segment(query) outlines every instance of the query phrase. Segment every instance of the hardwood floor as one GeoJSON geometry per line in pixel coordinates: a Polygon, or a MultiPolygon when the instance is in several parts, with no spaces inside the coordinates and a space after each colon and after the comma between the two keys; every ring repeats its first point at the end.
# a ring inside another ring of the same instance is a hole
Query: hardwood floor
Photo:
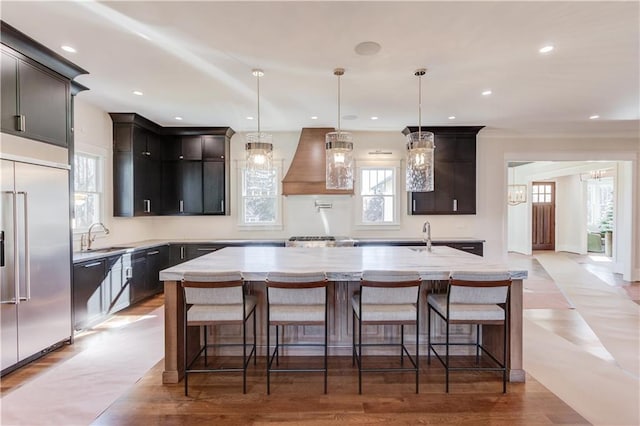
{"type": "Polygon", "coordinates": [[[351,367],[351,359],[347,357],[335,357],[330,360],[329,394],[323,395],[321,374],[303,374],[283,373],[273,376],[271,396],[266,395],[264,361],[259,359],[258,366],[250,368],[247,379],[248,394],[242,394],[241,374],[235,373],[190,375],[189,397],[185,397],[183,384],[161,385],[162,363],[157,365],[127,393],[123,395],[100,416],[94,424],[107,425],[161,424],[165,425],[202,424],[331,424],[467,424],[471,425],[494,424],[589,424],[586,420],[532,378],[527,376],[527,383],[509,384],[508,394],[501,394],[501,381],[495,374],[458,372],[451,374],[451,394],[444,394],[444,370],[435,362],[422,370],[420,395],[413,392],[413,375],[401,373],[370,374],[363,376],[363,395],[357,395],[357,370],[351,367]]]}

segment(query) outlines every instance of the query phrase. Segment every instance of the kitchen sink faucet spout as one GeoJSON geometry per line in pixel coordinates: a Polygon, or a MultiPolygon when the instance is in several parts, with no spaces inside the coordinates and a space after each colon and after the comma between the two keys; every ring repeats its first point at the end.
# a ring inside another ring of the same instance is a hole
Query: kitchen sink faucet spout
{"type": "Polygon", "coordinates": [[[423,234],[423,238],[426,244],[427,251],[430,252],[432,251],[431,229],[431,226],[429,221],[425,221],[423,225],[423,229],[422,230],[423,234]]]}
{"type": "Polygon", "coordinates": [[[81,251],[86,244],[86,251],[91,250],[91,246],[96,236],[92,234],[93,228],[97,226],[101,227],[106,236],[110,232],[108,228],[101,222],[97,222],[92,224],[89,226],[87,234],[83,234],[81,237],[81,251]]]}

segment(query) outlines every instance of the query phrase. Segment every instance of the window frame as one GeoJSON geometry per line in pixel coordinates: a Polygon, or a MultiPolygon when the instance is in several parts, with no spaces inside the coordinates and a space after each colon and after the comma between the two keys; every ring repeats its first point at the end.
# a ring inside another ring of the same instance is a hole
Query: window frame
{"type": "Polygon", "coordinates": [[[356,171],[355,188],[354,228],[360,230],[378,230],[382,229],[395,230],[400,229],[400,209],[401,199],[400,176],[401,164],[400,160],[356,160],[355,165],[356,171]],[[393,181],[393,192],[391,196],[393,201],[393,220],[390,222],[367,222],[363,221],[363,198],[368,195],[362,195],[362,170],[372,170],[373,169],[391,169],[393,181]]]}
{"type": "Polygon", "coordinates": [[[283,167],[282,160],[273,160],[273,169],[275,169],[275,181],[276,194],[274,195],[276,216],[273,223],[261,223],[245,222],[245,215],[244,202],[245,196],[243,195],[245,182],[246,161],[242,161],[238,160],[236,166],[236,172],[238,185],[236,190],[237,198],[237,207],[238,215],[237,226],[240,231],[247,230],[255,231],[262,230],[266,231],[283,229],[283,213],[282,190],[282,183],[281,185],[283,167]]]}
{"type": "Polygon", "coordinates": [[[73,213],[72,231],[73,235],[79,235],[88,232],[89,227],[77,227],[73,226],[76,218],[75,209],[75,197],[76,193],[96,194],[99,200],[98,217],[97,222],[105,223],[106,218],[105,193],[105,157],[104,152],[98,152],[98,149],[92,149],[83,146],[81,147],[77,147],[74,151],[74,172],[73,191],[72,195],[74,204],[73,213]],[[95,158],[97,163],[96,168],[96,191],[77,191],[75,187],[76,162],[75,157],[79,155],[80,156],[91,157],[95,158]]]}

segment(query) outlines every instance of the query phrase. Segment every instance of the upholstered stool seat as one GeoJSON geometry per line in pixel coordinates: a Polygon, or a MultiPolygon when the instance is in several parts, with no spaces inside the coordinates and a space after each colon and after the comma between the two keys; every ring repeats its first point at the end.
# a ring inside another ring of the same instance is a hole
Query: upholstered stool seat
{"type": "Polygon", "coordinates": [[[327,394],[327,378],[328,374],[327,357],[328,332],[327,327],[327,280],[324,272],[284,272],[278,271],[269,273],[266,280],[267,294],[267,393],[270,394],[271,382],[271,373],[278,372],[324,372],[324,393],[327,394]],[[323,348],[323,366],[319,368],[278,368],[280,348],[293,346],[317,346],[323,348]],[[301,342],[295,343],[285,343],[280,341],[280,328],[288,325],[317,325],[323,327],[324,340],[322,344],[301,342]],[[275,326],[276,335],[275,348],[271,352],[271,336],[270,331],[272,326],[275,326]],[[276,366],[272,365],[275,360],[276,366]]]}
{"type": "Polygon", "coordinates": [[[360,292],[354,295],[351,300],[353,323],[352,359],[358,366],[359,393],[362,393],[362,372],[373,372],[411,371],[415,373],[416,394],[419,390],[419,291],[421,283],[419,274],[414,271],[378,271],[368,270],[363,272],[360,288],[360,292]],[[363,348],[371,346],[396,346],[400,348],[401,367],[384,368],[364,368],[363,363],[363,348]],[[362,325],[400,325],[400,343],[363,343],[362,325]],[[415,325],[415,359],[407,350],[404,339],[404,325],[415,325]],[[404,358],[405,354],[411,363],[411,367],[404,367],[404,358]]]}
{"type": "Polygon", "coordinates": [[[185,338],[183,357],[185,373],[184,379],[185,395],[188,395],[188,378],[191,373],[225,372],[238,371],[243,373],[243,393],[246,393],[246,372],[251,356],[256,361],[256,325],[255,310],[257,302],[256,297],[245,293],[243,280],[240,272],[236,271],[228,272],[193,272],[185,274],[182,282],[184,305],[184,335],[187,336],[187,328],[191,326],[204,326],[204,344],[192,360],[188,361],[187,344],[187,339],[185,338]],[[207,352],[209,348],[222,346],[242,346],[242,366],[235,368],[208,368],[207,352]],[[242,343],[221,343],[207,344],[208,326],[228,324],[242,324],[242,343]],[[253,316],[253,342],[247,355],[246,322],[253,316]],[[192,367],[195,361],[204,353],[204,368],[196,369],[192,367]]]}

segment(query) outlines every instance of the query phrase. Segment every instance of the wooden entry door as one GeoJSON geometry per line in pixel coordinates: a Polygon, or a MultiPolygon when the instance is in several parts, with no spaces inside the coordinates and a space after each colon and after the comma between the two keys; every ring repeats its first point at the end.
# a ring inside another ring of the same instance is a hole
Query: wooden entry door
{"type": "Polygon", "coordinates": [[[555,182],[532,182],[532,250],[555,250],[555,182]]]}

